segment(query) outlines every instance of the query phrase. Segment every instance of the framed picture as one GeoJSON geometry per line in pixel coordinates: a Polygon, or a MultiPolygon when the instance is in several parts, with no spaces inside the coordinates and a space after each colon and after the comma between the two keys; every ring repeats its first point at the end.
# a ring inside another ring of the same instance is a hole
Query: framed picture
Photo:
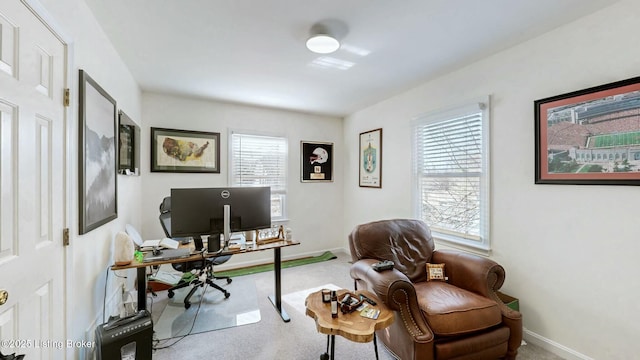
{"type": "Polygon", "coordinates": [[[333,143],[319,142],[311,142],[301,141],[301,182],[329,182],[333,181],[333,143]]]}
{"type": "Polygon", "coordinates": [[[80,69],[79,81],[79,233],[84,234],[112,220],[117,218],[117,186],[116,175],[117,171],[116,150],[116,101],[84,71],[80,69]]]}
{"type": "Polygon", "coordinates": [[[382,148],[382,128],[377,129],[361,133],[359,137],[359,187],[366,187],[381,188],[381,184],[382,148]]]}
{"type": "Polygon", "coordinates": [[[140,128],[122,111],[117,112],[119,116],[118,151],[118,173],[124,175],[139,175],[140,157],[140,128]]]}
{"type": "Polygon", "coordinates": [[[535,101],[535,184],[628,185],[640,185],[640,77],[616,82],[535,101]]]}
{"type": "Polygon", "coordinates": [[[151,128],[151,172],[158,172],[212,173],[220,173],[220,133],[212,132],[193,131],[159,128],[151,128]]]}

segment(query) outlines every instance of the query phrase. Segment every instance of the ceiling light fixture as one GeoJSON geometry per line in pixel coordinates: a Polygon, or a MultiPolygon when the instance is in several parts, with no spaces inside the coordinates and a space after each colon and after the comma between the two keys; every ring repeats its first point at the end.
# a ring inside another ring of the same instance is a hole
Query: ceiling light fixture
{"type": "Polygon", "coordinates": [[[340,43],[335,37],[331,35],[326,26],[319,24],[315,24],[311,29],[310,33],[311,37],[307,40],[306,45],[309,50],[315,53],[323,54],[327,54],[332,53],[336,51],[340,48],[340,43]]]}

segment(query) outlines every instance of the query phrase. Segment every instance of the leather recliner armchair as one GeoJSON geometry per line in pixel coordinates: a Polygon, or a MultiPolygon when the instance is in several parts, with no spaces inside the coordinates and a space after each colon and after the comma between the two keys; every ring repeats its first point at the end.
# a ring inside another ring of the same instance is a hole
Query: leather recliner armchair
{"type": "Polygon", "coordinates": [[[377,221],[357,226],[348,237],[353,264],[350,271],[357,290],[367,290],[373,292],[394,312],[395,320],[391,326],[376,333],[383,343],[397,358],[405,360],[412,359],[515,359],[522,339],[522,318],[520,313],[506,306],[495,293],[503,284],[505,277],[505,268],[491,260],[480,256],[452,250],[435,250],[430,230],[423,221],[409,219],[397,219],[377,221]],[[426,263],[445,264],[446,281],[427,281],[426,263]],[[371,265],[382,260],[394,261],[394,269],[376,272],[371,265]]]}

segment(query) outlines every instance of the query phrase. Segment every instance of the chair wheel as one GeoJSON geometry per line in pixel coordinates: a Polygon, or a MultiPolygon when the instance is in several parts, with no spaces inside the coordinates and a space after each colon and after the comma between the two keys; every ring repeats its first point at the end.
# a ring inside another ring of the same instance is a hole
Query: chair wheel
{"type": "Polygon", "coordinates": [[[171,290],[169,290],[168,293],[168,298],[173,298],[174,296],[174,292],[171,290]]]}
{"type": "Polygon", "coordinates": [[[227,284],[230,284],[232,281],[232,279],[230,278],[227,279],[227,284]]]}
{"type": "Polygon", "coordinates": [[[230,297],[230,293],[229,292],[225,292],[225,298],[229,298],[230,297]]]}
{"type": "Polygon", "coordinates": [[[322,355],[321,353],[320,360],[329,360],[329,354],[325,353],[324,353],[322,355]]]}
{"type": "Polygon", "coordinates": [[[184,305],[185,309],[189,309],[191,307],[191,303],[185,303],[184,305]]]}

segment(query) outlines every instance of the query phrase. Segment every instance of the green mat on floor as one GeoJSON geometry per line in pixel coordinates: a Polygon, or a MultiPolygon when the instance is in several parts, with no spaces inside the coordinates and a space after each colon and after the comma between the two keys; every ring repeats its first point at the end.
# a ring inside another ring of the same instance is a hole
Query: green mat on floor
{"type": "MultiPolygon", "coordinates": [[[[259,265],[248,267],[223,271],[216,271],[216,275],[221,276],[228,276],[233,277],[252,274],[261,272],[272,271],[274,268],[274,264],[266,264],[262,265],[259,265]]],[[[282,261],[281,268],[287,268],[330,260],[337,258],[334,254],[328,251],[321,255],[312,257],[282,261]]]]}

